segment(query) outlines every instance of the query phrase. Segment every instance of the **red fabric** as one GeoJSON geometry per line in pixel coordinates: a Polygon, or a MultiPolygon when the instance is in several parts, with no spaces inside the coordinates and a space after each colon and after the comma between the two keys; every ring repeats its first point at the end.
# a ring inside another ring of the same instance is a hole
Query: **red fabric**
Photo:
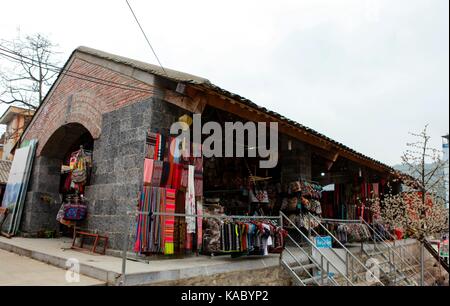
{"type": "Polygon", "coordinates": [[[183,165],[181,164],[174,163],[173,166],[171,183],[171,187],[174,189],[179,189],[181,184],[181,178],[183,167],[183,165]]]}
{"type": "Polygon", "coordinates": [[[401,229],[397,228],[395,228],[394,231],[395,235],[397,239],[398,240],[404,239],[403,238],[403,231],[401,229]]]}
{"type": "Polygon", "coordinates": [[[160,139],[160,135],[158,132],[156,135],[156,141],[153,159],[156,160],[158,160],[159,151],[160,139]]]}
{"type": "Polygon", "coordinates": [[[154,164],[154,160],[152,159],[145,158],[144,165],[144,176],[143,181],[144,185],[149,185],[152,183],[153,169],[154,164]]]}

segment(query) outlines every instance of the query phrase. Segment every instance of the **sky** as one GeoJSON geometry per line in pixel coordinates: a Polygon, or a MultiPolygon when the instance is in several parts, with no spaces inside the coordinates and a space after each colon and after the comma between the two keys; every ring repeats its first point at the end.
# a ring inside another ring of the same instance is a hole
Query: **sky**
{"type": "MultiPolygon", "coordinates": [[[[418,132],[428,123],[432,146],[440,148],[442,144],[441,136],[449,131],[449,0],[305,0],[287,1],[243,0],[211,1],[203,0],[179,1],[171,0],[159,1],[129,0],[163,66],[204,77],[213,83],[318,131],[360,152],[390,165],[400,163],[400,155],[407,149],[406,143],[415,139],[408,132],[418,132]]],[[[155,64],[156,60],[131,14],[125,0],[31,1],[1,1],[0,38],[7,39],[15,38],[19,29],[22,35],[41,32],[59,45],[60,57],[63,63],[75,48],[82,45],[155,64]]],[[[2,105],[0,113],[6,108],[2,105]]]]}

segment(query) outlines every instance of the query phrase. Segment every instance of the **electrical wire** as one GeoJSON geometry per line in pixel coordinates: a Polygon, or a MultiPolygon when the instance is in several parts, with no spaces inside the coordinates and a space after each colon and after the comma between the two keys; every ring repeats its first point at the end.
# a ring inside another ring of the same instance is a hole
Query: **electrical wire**
{"type": "MultiPolygon", "coordinates": [[[[70,70],[57,67],[53,65],[47,64],[47,66],[56,68],[45,68],[53,72],[58,72],[64,75],[75,78],[103,85],[121,89],[128,90],[133,90],[141,92],[155,93],[155,90],[147,89],[123,83],[108,80],[77,72],[70,70]]],[[[0,50],[2,50],[10,53],[21,58],[17,58],[11,55],[0,52],[0,54],[13,60],[17,62],[22,62],[35,67],[39,67],[39,65],[35,64],[35,60],[28,58],[17,53],[9,51],[0,47],[0,50]]]]}
{"type": "Polygon", "coordinates": [[[125,0],[131,12],[141,31],[144,36],[144,37],[152,51],[160,66],[166,75],[168,75],[167,74],[158,57],[149,40],[138,19],[133,10],[128,0],[125,0]]]}

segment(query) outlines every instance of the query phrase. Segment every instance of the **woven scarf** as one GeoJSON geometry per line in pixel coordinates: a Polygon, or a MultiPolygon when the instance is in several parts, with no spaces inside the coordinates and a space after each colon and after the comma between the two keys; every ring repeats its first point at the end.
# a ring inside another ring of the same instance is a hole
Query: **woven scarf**
{"type": "Polygon", "coordinates": [[[179,189],[181,185],[181,178],[183,166],[184,165],[180,164],[175,163],[174,165],[173,163],[173,168],[171,178],[171,187],[174,189],[179,189]]]}
{"type": "MultiPolygon", "coordinates": [[[[193,166],[188,165],[188,181],[186,195],[185,210],[187,215],[194,215],[196,212],[195,194],[194,177],[194,166],[193,166]]],[[[196,224],[195,221],[195,217],[186,217],[187,229],[187,233],[195,233],[196,224]]]]}
{"type": "Polygon", "coordinates": [[[162,172],[160,185],[167,188],[169,176],[170,174],[170,166],[171,166],[169,162],[163,162],[162,172]]]}
{"type": "Polygon", "coordinates": [[[195,192],[196,196],[200,196],[203,195],[203,163],[201,158],[196,158],[195,161],[194,183],[195,187],[195,192]]]}
{"type": "Polygon", "coordinates": [[[154,160],[152,159],[145,158],[144,165],[144,176],[143,181],[144,185],[149,185],[152,183],[153,171],[154,164],[154,160]]]}
{"type": "MultiPolygon", "coordinates": [[[[203,231],[202,225],[203,223],[203,218],[199,218],[201,217],[197,218],[197,251],[200,251],[202,247],[203,231]]],[[[203,215],[203,210],[202,203],[201,201],[197,201],[197,214],[199,215],[203,215]]]]}
{"type": "Polygon", "coordinates": [[[163,166],[163,162],[159,160],[155,160],[154,163],[152,181],[152,185],[156,187],[159,187],[161,183],[162,171],[163,166]]]}
{"type": "MultiPolygon", "coordinates": [[[[164,233],[164,254],[169,255],[174,253],[174,226],[175,220],[174,216],[165,216],[164,233]]],[[[166,189],[165,198],[165,213],[175,213],[175,207],[176,189],[166,189]]]]}
{"type": "Polygon", "coordinates": [[[189,169],[189,165],[187,164],[183,164],[182,167],[181,176],[180,187],[188,187],[188,183],[189,169]]]}
{"type": "Polygon", "coordinates": [[[146,157],[151,159],[155,159],[155,153],[157,152],[156,148],[158,136],[158,133],[147,132],[146,142],[147,148],[146,157]]]}

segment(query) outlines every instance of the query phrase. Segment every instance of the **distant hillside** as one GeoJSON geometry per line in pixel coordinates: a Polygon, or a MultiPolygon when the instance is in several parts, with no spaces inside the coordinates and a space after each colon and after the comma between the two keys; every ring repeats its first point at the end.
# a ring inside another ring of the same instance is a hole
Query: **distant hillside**
{"type": "MultiPolygon", "coordinates": [[[[413,177],[418,178],[417,175],[417,173],[411,173],[408,171],[408,167],[402,164],[398,164],[400,165],[396,165],[392,166],[394,169],[404,173],[407,174],[411,175],[413,177]]],[[[443,183],[438,189],[438,195],[444,198],[445,200],[446,191],[445,186],[443,183]]],[[[433,169],[433,164],[426,164],[425,167],[425,171],[427,172],[433,169]]],[[[444,173],[441,173],[441,175],[444,175],[444,173]]],[[[432,184],[432,182],[429,183],[432,184]]]]}

